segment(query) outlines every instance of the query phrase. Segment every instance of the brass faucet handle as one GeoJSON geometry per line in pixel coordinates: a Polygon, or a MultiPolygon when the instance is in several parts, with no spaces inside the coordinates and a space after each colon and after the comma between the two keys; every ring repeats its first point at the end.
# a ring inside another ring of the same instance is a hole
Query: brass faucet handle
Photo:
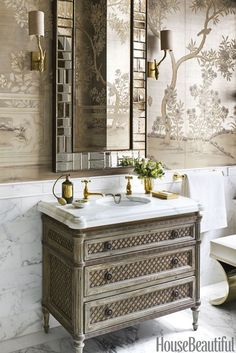
{"type": "Polygon", "coordinates": [[[88,183],[92,181],[90,180],[85,179],[80,181],[82,182],[80,183],[84,183],[86,187],[88,183]]]}
{"type": "Polygon", "coordinates": [[[130,180],[134,179],[133,178],[132,176],[127,176],[124,178],[128,180],[126,188],[126,195],[132,195],[132,188],[130,180]]]}

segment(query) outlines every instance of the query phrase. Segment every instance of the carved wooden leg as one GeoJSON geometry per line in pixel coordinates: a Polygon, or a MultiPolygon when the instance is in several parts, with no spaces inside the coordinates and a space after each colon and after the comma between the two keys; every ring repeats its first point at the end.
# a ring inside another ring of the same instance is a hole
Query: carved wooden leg
{"type": "Polygon", "coordinates": [[[49,317],[50,315],[48,310],[44,307],[42,308],[43,316],[44,325],[43,325],[45,333],[48,333],[49,331],[49,317]]]}
{"type": "Polygon", "coordinates": [[[195,308],[191,308],[193,317],[193,328],[195,332],[198,328],[198,324],[199,312],[199,310],[200,312],[199,307],[193,307],[195,308]]]}
{"type": "Polygon", "coordinates": [[[83,353],[84,343],[84,337],[82,334],[81,336],[74,338],[74,341],[75,353],[83,353]]]}

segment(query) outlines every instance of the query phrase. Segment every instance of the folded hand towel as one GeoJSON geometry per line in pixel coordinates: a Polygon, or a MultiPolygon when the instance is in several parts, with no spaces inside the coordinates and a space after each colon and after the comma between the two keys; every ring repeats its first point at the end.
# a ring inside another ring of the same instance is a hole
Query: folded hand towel
{"type": "Polygon", "coordinates": [[[183,188],[182,192],[184,196],[189,197],[197,201],[202,205],[203,209],[203,217],[201,223],[201,232],[211,231],[210,230],[223,228],[227,227],[227,220],[225,200],[224,183],[224,179],[222,173],[217,171],[209,172],[203,172],[195,171],[186,173],[186,177],[183,182],[183,188]]]}

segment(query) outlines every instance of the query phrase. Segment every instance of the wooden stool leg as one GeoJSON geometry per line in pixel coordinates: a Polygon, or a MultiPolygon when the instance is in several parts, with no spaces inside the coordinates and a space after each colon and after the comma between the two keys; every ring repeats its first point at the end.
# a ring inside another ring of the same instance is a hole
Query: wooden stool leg
{"type": "Polygon", "coordinates": [[[224,274],[226,286],[226,290],[223,296],[222,295],[216,298],[210,300],[210,304],[215,305],[220,305],[226,303],[230,301],[236,300],[236,269],[232,266],[218,260],[216,261],[220,264],[224,274]]]}

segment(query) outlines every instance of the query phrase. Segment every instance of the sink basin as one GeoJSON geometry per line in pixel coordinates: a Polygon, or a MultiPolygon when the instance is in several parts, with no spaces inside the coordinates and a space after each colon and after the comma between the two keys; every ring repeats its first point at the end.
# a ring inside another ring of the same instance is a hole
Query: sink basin
{"type": "Polygon", "coordinates": [[[132,196],[126,197],[123,196],[120,202],[121,203],[115,203],[113,198],[111,197],[107,197],[97,200],[96,201],[97,204],[107,207],[128,207],[143,206],[144,204],[148,204],[152,201],[150,199],[143,197],[138,197],[132,196]]]}

